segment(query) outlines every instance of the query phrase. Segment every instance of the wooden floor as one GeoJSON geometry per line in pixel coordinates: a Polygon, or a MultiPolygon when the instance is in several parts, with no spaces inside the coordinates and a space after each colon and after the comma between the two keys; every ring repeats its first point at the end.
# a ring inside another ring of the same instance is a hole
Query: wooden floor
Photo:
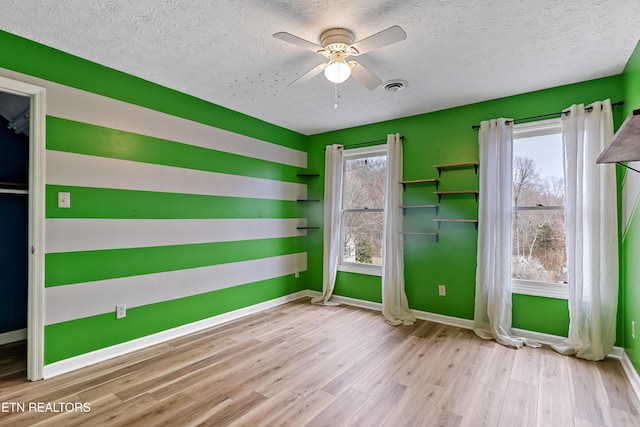
{"type": "Polygon", "coordinates": [[[54,425],[59,426],[145,425],[152,426],[256,426],[260,425],[323,426],[548,426],[640,426],[640,406],[617,359],[594,363],[559,355],[547,347],[513,350],[478,338],[468,330],[421,321],[412,326],[393,327],[386,324],[379,313],[351,307],[320,307],[302,300],[44,381],[30,383],[25,380],[24,343],[0,346],[0,426],[54,425]],[[74,402],[90,404],[90,412],[50,412],[73,408],[74,402]]]}

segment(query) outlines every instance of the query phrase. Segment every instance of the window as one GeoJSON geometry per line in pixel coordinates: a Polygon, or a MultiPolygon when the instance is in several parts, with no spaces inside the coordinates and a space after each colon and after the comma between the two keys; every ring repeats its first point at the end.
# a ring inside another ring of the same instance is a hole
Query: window
{"type": "Polygon", "coordinates": [[[345,150],[343,167],[344,172],[341,214],[342,218],[341,243],[341,261],[340,270],[381,276],[385,191],[386,169],[387,164],[386,145],[357,149],[345,150]]]}
{"type": "Polygon", "coordinates": [[[534,295],[561,298],[568,298],[566,282],[566,259],[564,201],[564,182],[561,121],[557,119],[514,125],[513,164],[512,268],[513,292],[534,295]]]}

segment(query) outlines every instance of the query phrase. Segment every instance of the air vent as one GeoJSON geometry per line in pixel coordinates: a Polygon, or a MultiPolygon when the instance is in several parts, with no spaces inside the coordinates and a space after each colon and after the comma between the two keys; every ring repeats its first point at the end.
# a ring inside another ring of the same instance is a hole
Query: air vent
{"type": "Polygon", "coordinates": [[[385,91],[393,92],[397,92],[402,90],[406,87],[407,83],[406,81],[402,80],[389,80],[391,81],[384,82],[382,86],[385,91]]]}

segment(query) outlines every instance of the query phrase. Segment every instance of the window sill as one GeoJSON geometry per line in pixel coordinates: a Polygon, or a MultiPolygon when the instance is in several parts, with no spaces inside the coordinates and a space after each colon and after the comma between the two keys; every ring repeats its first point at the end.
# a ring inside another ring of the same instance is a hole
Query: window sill
{"type": "Polygon", "coordinates": [[[338,271],[360,274],[376,276],[382,276],[382,266],[351,263],[346,263],[338,266],[338,271]]]}
{"type": "Polygon", "coordinates": [[[557,284],[523,280],[512,279],[512,293],[526,295],[543,297],[561,299],[568,299],[568,286],[565,284],[557,284]]]}

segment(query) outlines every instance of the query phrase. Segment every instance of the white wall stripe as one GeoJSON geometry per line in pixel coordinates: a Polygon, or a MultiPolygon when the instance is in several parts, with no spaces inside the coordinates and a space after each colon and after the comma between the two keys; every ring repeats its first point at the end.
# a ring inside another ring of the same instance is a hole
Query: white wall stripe
{"type": "Polygon", "coordinates": [[[9,70],[0,68],[0,75],[43,87],[47,89],[46,107],[48,115],[169,140],[181,142],[193,145],[303,168],[307,167],[307,152],[297,150],[238,134],[121,101],[77,89],[9,70]]]}
{"type": "MultiPolygon", "coordinates": [[[[623,238],[626,237],[627,230],[636,211],[636,210],[640,196],[640,174],[631,170],[627,170],[622,186],[622,199],[621,201],[622,217],[623,224],[622,225],[623,238]]],[[[640,162],[633,162],[628,165],[634,168],[640,170],[640,162]]]]}
{"type": "MultiPolygon", "coordinates": [[[[46,180],[47,184],[149,191],[252,198],[283,200],[293,200],[306,197],[306,184],[301,184],[196,170],[124,160],[47,150],[46,157],[46,180]]],[[[71,200],[73,208],[73,194],[71,200]]]]}
{"type": "Polygon", "coordinates": [[[45,252],[49,253],[162,246],[261,239],[291,237],[304,235],[296,227],[306,225],[306,219],[281,219],[259,218],[257,219],[47,219],[45,223],[45,252]]]}
{"type": "Polygon", "coordinates": [[[45,312],[45,325],[52,324],[111,312],[115,313],[115,305],[124,304],[131,308],[181,298],[263,280],[284,276],[306,270],[306,252],[233,263],[160,273],[45,288],[45,298],[47,305],[45,312]]]}

